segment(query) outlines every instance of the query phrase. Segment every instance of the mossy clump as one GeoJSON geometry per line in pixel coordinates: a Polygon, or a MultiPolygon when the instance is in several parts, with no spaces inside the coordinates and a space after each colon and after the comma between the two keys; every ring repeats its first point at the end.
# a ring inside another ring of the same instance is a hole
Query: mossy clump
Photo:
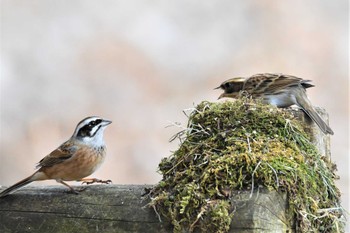
{"type": "Polygon", "coordinates": [[[170,157],[162,159],[159,169],[164,178],[150,191],[151,201],[150,206],[170,220],[174,227],[174,232],[192,231],[198,229],[204,232],[228,232],[231,221],[235,221],[234,214],[234,204],[230,200],[230,190],[251,190],[261,186],[269,190],[276,190],[280,192],[288,192],[289,208],[291,218],[296,217],[296,232],[334,232],[341,231],[343,225],[340,219],[343,213],[339,205],[340,194],[335,184],[334,165],[326,158],[320,155],[315,147],[311,144],[302,124],[296,120],[290,112],[257,102],[248,98],[243,98],[235,101],[230,101],[214,103],[204,101],[194,108],[189,117],[187,128],[177,134],[176,138],[180,139],[180,147],[170,157]]]}

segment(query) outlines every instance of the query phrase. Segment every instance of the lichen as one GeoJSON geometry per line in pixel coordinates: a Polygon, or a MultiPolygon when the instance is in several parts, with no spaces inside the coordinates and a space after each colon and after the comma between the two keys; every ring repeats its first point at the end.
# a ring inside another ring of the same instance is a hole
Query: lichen
{"type": "Polygon", "coordinates": [[[341,218],[343,213],[339,203],[340,193],[334,181],[337,177],[335,173],[335,166],[325,157],[320,155],[315,147],[310,141],[303,124],[294,117],[290,112],[243,97],[235,101],[230,101],[215,103],[205,101],[196,106],[189,116],[187,128],[174,136],[180,140],[180,147],[169,157],[163,158],[159,165],[159,170],[163,177],[150,193],[151,199],[150,206],[170,220],[174,227],[174,232],[193,231],[197,228],[203,232],[228,232],[231,222],[235,220],[233,203],[230,196],[232,190],[253,190],[259,187],[288,193],[289,217],[295,219],[296,232],[341,232],[343,225],[341,218]]]}

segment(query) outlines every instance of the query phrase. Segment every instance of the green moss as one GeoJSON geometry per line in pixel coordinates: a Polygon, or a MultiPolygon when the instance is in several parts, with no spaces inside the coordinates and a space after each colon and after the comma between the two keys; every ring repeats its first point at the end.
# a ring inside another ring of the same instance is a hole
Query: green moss
{"type": "Polygon", "coordinates": [[[204,232],[228,232],[231,221],[235,219],[229,193],[233,190],[249,190],[262,186],[270,190],[275,190],[288,193],[290,217],[296,219],[296,227],[298,232],[337,232],[343,226],[339,220],[342,215],[342,209],[338,206],[340,194],[335,184],[334,165],[318,153],[316,148],[309,142],[309,137],[304,130],[304,126],[291,115],[288,111],[254,101],[247,98],[243,98],[238,100],[219,103],[201,102],[193,111],[189,117],[187,128],[176,135],[182,144],[170,157],[162,159],[158,169],[164,177],[151,192],[151,206],[171,221],[174,226],[174,232],[191,231],[197,228],[204,232]]]}

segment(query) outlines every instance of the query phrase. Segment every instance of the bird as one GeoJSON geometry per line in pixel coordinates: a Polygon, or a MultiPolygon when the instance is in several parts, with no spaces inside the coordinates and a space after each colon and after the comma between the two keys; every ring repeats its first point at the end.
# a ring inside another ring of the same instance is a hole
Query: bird
{"type": "Polygon", "coordinates": [[[314,108],[307,96],[306,91],[307,88],[314,87],[310,80],[306,80],[290,75],[275,73],[259,73],[261,74],[256,74],[249,77],[237,77],[229,79],[225,81],[215,89],[221,89],[225,91],[219,97],[219,99],[226,97],[233,98],[238,98],[243,92],[255,99],[260,98],[263,103],[277,106],[279,108],[286,108],[292,105],[296,105],[301,108],[304,113],[316,123],[323,133],[332,135],[334,134],[333,130],[329,127],[319,115],[314,108]]]}
{"type": "Polygon", "coordinates": [[[53,179],[69,188],[70,192],[77,194],[79,193],[64,181],[81,181],[87,184],[91,184],[96,182],[101,183],[111,183],[110,179],[106,181],[94,178],[85,178],[93,173],[101,165],[105,158],[106,152],[106,148],[103,135],[105,128],[113,122],[96,116],[91,116],[85,118],[78,123],[72,136],[67,141],[63,143],[56,149],[39,161],[36,167],[37,169],[33,174],[26,178],[9,187],[0,193],[0,198],[4,197],[16,191],[26,185],[34,181],[48,180],[53,179]]]}

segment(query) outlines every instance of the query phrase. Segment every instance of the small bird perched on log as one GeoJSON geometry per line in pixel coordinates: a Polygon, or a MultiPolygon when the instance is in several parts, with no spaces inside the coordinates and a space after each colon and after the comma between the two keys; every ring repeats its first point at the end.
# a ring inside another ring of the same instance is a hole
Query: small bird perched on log
{"type": "Polygon", "coordinates": [[[243,77],[237,77],[224,81],[220,86],[214,89],[222,89],[225,91],[219,97],[219,99],[224,97],[237,98],[241,93],[245,93],[253,98],[261,98],[264,103],[274,105],[280,108],[285,108],[295,104],[301,108],[305,112],[307,116],[311,118],[325,134],[334,134],[332,130],[323,120],[315,110],[306,94],[306,89],[315,86],[310,84],[311,80],[306,80],[290,75],[270,73],[263,73],[261,74],[256,74],[250,77],[245,78],[243,77]]]}
{"type": "Polygon", "coordinates": [[[78,123],[74,132],[70,139],[62,144],[39,162],[37,166],[38,170],[28,177],[11,186],[0,193],[0,197],[3,197],[12,193],[24,186],[34,181],[37,181],[53,179],[69,188],[71,192],[76,194],[79,193],[64,181],[82,181],[87,184],[91,184],[96,182],[101,183],[110,183],[110,180],[105,181],[94,178],[85,178],[93,173],[102,163],[105,157],[106,151],[106,147],[103,138],[103,134],[106,126],[113,122],[97,117],[87,117],[78,123]]]}

